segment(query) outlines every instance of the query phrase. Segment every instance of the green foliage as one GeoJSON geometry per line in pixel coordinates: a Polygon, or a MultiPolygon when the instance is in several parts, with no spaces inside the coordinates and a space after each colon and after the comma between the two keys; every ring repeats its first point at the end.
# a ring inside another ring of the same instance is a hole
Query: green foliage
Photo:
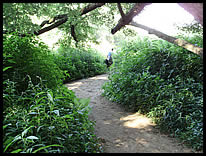
{"type": "Polygon", "coordinates": [[[44,8],[46,7],[46,3],[3,3],[3,29],[9,32],[12,32],[17,31],[20,33],[24,33],[33,32],[39,29],[40,28],[38,24],[33,23],[31,18],[29,17],[33,15],[39,16],[43,13],[42,8],[44,8]]]}
{"type": "MultiPolygon", "coordinates": [[[[75,25],[75,31],[78,42],[78,45],[83,46],[87,45],[87,42],[99,43],[97,41],[98,30],[101,29],[101,26],[106,26],[110,28],[114,27],[118,21],[120,17],[118,8],[116,3],[107,3],[101,7],[98,8],[82,16],[81,13],[82,9],[92,3],[3,3],[3,30],[9,32],[17,31],[18,33],[25,34],[32,33],[41,29],[40,24],[42,22],[53,18],[58,15],[67,14],[68,19],[67,22],[59,26],[58,28],[63,36],[61,42],[71,47],[71,46],[75,47],[76,43],[71,35],[71,25],[75,25]],[[34,20],[38,19],[39,21],[34,20]]],[[[132,7],[135,3],[120,3],[125,13],[127,13],[132,7]]],[[[124,28],[124,33],[131,34],[131,30],[124,28]]],[[[46,27],[49,26],[47,23],[46,27]]]]}
{"type": "MultiPolygon", "coordinates": [[[[97,153],[102,152],[102,148],[97,137],[94,133],[95,122],[89,120],[88,115],[90,111],[89,103],[90,99],[78,99],[71,90],[69,90],[62,84],[64,75],[68,76],[70,75],[58,67],[59,65],[62,69],[64,65],[54,63],[57,60],[53,54],[47,49],[49,48],[31,36],[22,38],[14,34],[13,34],[3,36],[3,47],[4,51],[3,56],[3,133],[3,151],[6,153],[68,153],[84,152],[89,153],[97,153]]],[[[87,55],[97,64],[92,64],[96,75],[102,66],[96,68],[98,65],[99,58],[91,52],[91,55],[87,55]]],[[[80,55],[73,55],[78,64],[81,60],[80,55]]],[[[59,59],[59,63],[63,62],[64,56],[60,55],[56,57],[62,56],[63,58],[59,59]]]]}
{"type": "MultiPolygon", "coordinates": [[[[126,108],[133,111],[139,111],[146,114],[154,120],[162,130],[169,132],[180,138],[197,150],[201,150],[203,147],[203,60],[197,55],[162,40],[151,40],[148,38],[139,38],[136,40],[132,40],[129,42],[124,42],[119,50],[118,54],[114,57],[115,63],[109,76],[109,80],[103,87],[104,91],[103,95],[108,97],[111,100],[121,104],[126,108]]],[[[188,38],[190,41],[196,38],[188,38]]]]}
{"type": "Polygon", "coordinates": [[[177,24],[177,28],[183,32],[194,34],[196,34],[196,33],[200,35],[203,35],[203,26],[200,25],[202,24],[200,24],[196,21],[194,21],[190,24],[186,24],[183,26],[178,26],[177,24]]]}
{"type": "Polygon", "coordinates": [[[14,93],[16,98],[12,102],[12,106],[4,108],[3,114],[4,118],[3,123],[3,148],[5,153],[34,153],[38,152],[49,153],[54,153],[87,152],[91,153],[101,152],[101,147],[98,143],[98,139],[94,134],[94,123],[88,119],[88,115],[90,108],[88,105],[90,100],[88,99],[77,99],[73,92],[69,90],[64,86],[59,87],[56,91],[52,90],[43,85],[42,80],[36,85],[33,84],[30,77],[28,75],[28,88],[23,92],[21,96],[17,95],[15,91],[15,85],[12,83],[7,83],[6,92],[3,93],[3,100],[7,97],[10,90],[13,95],[14,93]],[[13,88],[13,92],[9,89],[13,88]]]}
{"type": "Polygon", "coordinates": [[[3,43],[4,55],[3,53],[4,59],[4,66],[12,66],[12,68],[8,70],[3,74],[4,78],[4,80],[9,79],[13,81],[13,82],[17,82],[17,90],[20,92],[24,91],[27,87],[25,84],[27,84],[26,81],[25,77],[29,75],[31,76],[34,84],[37,84],[38,80],[36,76],[38,76],[45,80],[45,85],[46,85],[50,88],[55,88],[57,85],[62,83],[61,79],[63,79],[64,78],[63,73],[54,62],[54,58],[48,49],[48,47],[44,44],[33,37],[32,36],[24,37],[25,38],[20,37],[15,34],[10,34],[12,35],[5,35],[4,38],[3,43]]]}
{"type": "Polygon", "coordinates": [[[104,58],[97,52],[91,49],[86,50],[84,49],[79,49],[68,47],[60,47],[57,54],[55,54],[55,62],[61,70],[63,70],[67,75],[66,79],[65,79],[64,83],[72,81],[77,79],[89,77],[100,74],[106,72],[106,66],[104,63],[104,58]]]}

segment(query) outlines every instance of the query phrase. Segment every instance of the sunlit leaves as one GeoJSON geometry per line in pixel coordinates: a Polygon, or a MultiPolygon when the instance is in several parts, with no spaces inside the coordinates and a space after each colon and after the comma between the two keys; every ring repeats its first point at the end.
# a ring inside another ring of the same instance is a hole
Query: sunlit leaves
{"type": "Polygon", "coordinates": [[[178,29],[184,31],[182,32],[190,33],[194,33],[192,34],[196,33],[200,35],[203,35],[203,26],[197,22],[195,21],[194,21],[190,24],[186,24],[183,26],[178,26],[177,24],[177,27],[178,29]]]}
{"type": "MultiPolygon", "coordinates": [[[[97,29],[101,29],[101,26],[106,26],[110,29],[115,26],[119,19],[119,12],[117,8],[117,3],[107,3],[103,6],[96,9],[84,15],[80,15],[83,8],[90,4],[88,3],[3,3],[3,26],[4,30],[11,31],[15,30],[20,33],[31,33],[37,31],[41,29],[38,24],[32,23],[32,17],[34,16],[43,19],[42,17],[48,17],[47,21],[48,20],[56,16],[56,15],[67,14],[68,18],[67,22],[57,28],[64,31],[64,37],[61,42],[65,42],[66,44],[71,46],[75,46],[76,44],[71,35],[71,25],[75,25],[75,31],[77,35],[76,35],[80,45],[84,46],[86,42],[91,41],[96,42],[97,29]]],[[[121,3],[122,6],[125,12],[126,12],[132,7],[133,3],[121,3]]],[[[126,35],[132,35],[131,34],[126,35]]]]}
{"type": "Polygon", "coordinates": [[[8,31],[13,31],[15,30],[19,32],[20,33],[27,33],[38,29],[38,26],[32,23],[32,21],[29,15],[35,15],[39,16],[41,6],[42,8],[44,7],[42,3],[41,5],[38,3],[3,3],[3,17],[4,29],[8,31]]]}

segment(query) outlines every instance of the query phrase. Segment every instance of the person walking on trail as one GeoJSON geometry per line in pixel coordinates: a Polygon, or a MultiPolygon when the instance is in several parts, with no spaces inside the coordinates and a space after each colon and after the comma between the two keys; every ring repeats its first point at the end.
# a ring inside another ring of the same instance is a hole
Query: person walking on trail
{"type": "Polygon", "coordinates": [[[107,63],[107,68],[108,68],[113,64],[112,55],[113,49],[112,47],[111,51],[108,52],[107,59],[105,61],[106,65],[107,63]]]}

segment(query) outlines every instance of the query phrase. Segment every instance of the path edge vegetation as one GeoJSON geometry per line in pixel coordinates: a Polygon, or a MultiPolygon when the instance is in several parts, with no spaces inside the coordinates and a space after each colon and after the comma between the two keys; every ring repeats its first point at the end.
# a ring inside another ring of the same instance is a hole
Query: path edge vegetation
{"type": "MultiPolygon", "coordinates": [[[[104,91],[102,95],[112,101],[122,105],[126,110],[142,113],[153,119],[162,132],[166,133],[173,137],[179,138],[181,142],[187,145],[193,149],[199,151],[203,150],[203,59],[199,56],[188,51],[180,47],[174,45],[163,40],[158,40],[147,37],[137,37],[139,38],[125,40],[119,44],[119,48],[115,57],[114,55],[114,63],[108,76],[109,80],[102,87],[104,91]]],[[[203,46],[203,38],[197,34],[192,37],[181,36],[185,39],[201,47],[203,46]]]]}
{"type": "Polygon", "coordinates": [[[98,138],[94,133],[95,122],[90,120],[88,117],[90,110],[89,104],[90,100],[77,98],[73,91],[69,90],[63,84],[63,82],[68,82],[74,79],[78,79],[96,75],[96,74],[105,73],[106,66],[104,63],[102,56],[93,50],[78,49],[72,48],[60,49],[60,52],[56,54],[51,52],[45,44],[37,40],[35,36],[29,36],[22,38],[15,33],[11,34],[3,35],[3,47],[4,51],[3,56],[3,153],[77,153],[81,152],[86,153],[97,153],[102,152],[102,147],[98,138]],[[64,57],[67,53],[68,57],[64,57]]]}

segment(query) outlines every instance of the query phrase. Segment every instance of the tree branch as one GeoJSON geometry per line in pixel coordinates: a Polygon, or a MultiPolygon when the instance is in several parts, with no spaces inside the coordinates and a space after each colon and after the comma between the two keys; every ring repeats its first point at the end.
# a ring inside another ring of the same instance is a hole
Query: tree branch
{"type": "MultiPolygon", "coordinates": [[[[53,18],[49,19],[51,20],[46,20],[41,23],[40,26],[41,27],[42,27],[46,24],[49,24],[53,23],[55,24],[53,24],[49,26],[39,30],[40,31],[36,31],[32,34],[39,35],[46,32],[51,30],[65,23],[68,19],[67,14],[61,14],[63,15],[58,15],[53,18]],[[59,19],[62,19],[60,20],[55,23],[54,23],[54,22],[59,19]]],[[[93,3],[95,4],[90,4],[81,10],[81,15],[87,14],[89,12],[95,9],[104,5],[106,3],[93,3]]],[[[74,32],[74,28],[72,25],[71,28],[72,31],[71,33],[76,34],[74,33],[73,32],[74,32]]],[[[24,37],[27,35],[25,34],[19,34],[19,36],[24,37]]],[[[7,31],[5,29],[3,33],[10,33],[7,31]]],[[[33,33],[29,33],[27,34],[31,34],[33,33]]],[[[75,41],[75,38],[74,39],[75,41]]]]}
{"type": "Polygon", "coordinates": [[[78,42],[75,31],[75,26],[73,25],[71,25],[71,34],[73,38],[76,42],[78,42]]]}
{"type": "MultiPolygon", "coordinates": [[[[60,20],[53,24],[49,26],[39,30],[40,31],[36,31],[32,33],[30,32],[26,34],[19,34],[21,33],[17,34],[22,37],[24,37],[28,34],[34,34],[38,36],[39,35],[46,32],[51,30],[61,25],[67,21],[67,17],[65,15],[65,18],[61,20],[60,20]]],[[[9,31],[5,30],[4,29],[3,34],[10,33],[9,31]]],[[[40,25],[43,25],[43,21],[42,24],[40,25]]],[[[45,22],[44,26],[46,24],[45,22]]]]}
{"type": "Polygon", "coordinates": [[[34,32],[35,35],[39,35],[46,32],[51,30],[61,25],[66,22],[68,18],[66,16],[64,19],[60,20],[53,24],[40,30],[36,32],[34,32]]]}
{"type": "Polygon", "coordinates": [[[125,15],[123,11],[120,3],[117,3],[118,8],[122,18],[124,18],[125,15]]]}
{"type": "MultiPolygon", "coordinates": [[[[43,21],[41,25],[39,26],[43,27],[46,24],[50,24],[54,22],[56,21],[54,20],[61,19],[63,19],[59,21],[52,25],[38,31],[39,32],[34,32],[35,35],[39,35],[45,32],[57,27],[62,24],[66,22],[68,18],[67,19],[67,14],[62,14],[64,15],[58,15],[53,18],[49,20],[43,21]]],[[[106,3],[93,3],[95,4],[90,4],[81,10],[81,14],[80,14],[81,16],[88,13],[89,12],[95,9],[104,5],[106,3]]],[[[75,31],[75,25],[72,25],[70,22],[71,26],[71,35],[76,42],[78,42],[75,31]]]]}
{"type": "Polygon", "coordinates": [[[111,31],[112,34],[114,34],[123,27],[131,22],[134,16],[135,16],[141,12],[145,6],[151,4],[149,3],[136,3],[124,17],[125,18],[121,18],[116,26],[111,31]]]}
{"type": "Polygon", "coordinates": [[[167,35],[159,31],[148,27],[137,23],[132,21],[129,25],[135,26],[136,27],[141,28],[149,32],[149,34],[153,34],[159,37],[160,38],[165,40],[176,45],[184,48],[202,57],[203,57],[203,48],[198,47],[192,44],[187,42],[187,41],[180,39],[170,36],[167,35]]]}
{"type": "Polygon", "coordinates": [[[40,26],[41,27],[42,27],[46,24],[50,24],[54,22],[59,19],[63,19],[67,18],[67,14],[61,14],[63,15],[58,15],[53,18],[52,18],[48,20],[43,21],[40,26]]]}
{"type": "MultiPolygon", "coordinates": [[[[100,7],[104,5],[106,3],[93,3],[95,4],[91,4],[87,6],[81,10],[81,15],[83,15],[97,8],[98,7],[100,7]]],[[[42,27],[46,24],[50,24],[54,22],[59,19],[63,19],[67,18],[67,14],[61,14],[63,15],[58,15],[53,18],[52,18],[48,20],[43,21],[40,26],[41,27],[42,27]]]]}
{"type": "Polygon", "coordinates": [[[87,14],[89,12],[95,9],[104,5],[106,4],[104,3],[92,3],[94,4],[90,4],[81,10],[81,15],[87,14]]]}

